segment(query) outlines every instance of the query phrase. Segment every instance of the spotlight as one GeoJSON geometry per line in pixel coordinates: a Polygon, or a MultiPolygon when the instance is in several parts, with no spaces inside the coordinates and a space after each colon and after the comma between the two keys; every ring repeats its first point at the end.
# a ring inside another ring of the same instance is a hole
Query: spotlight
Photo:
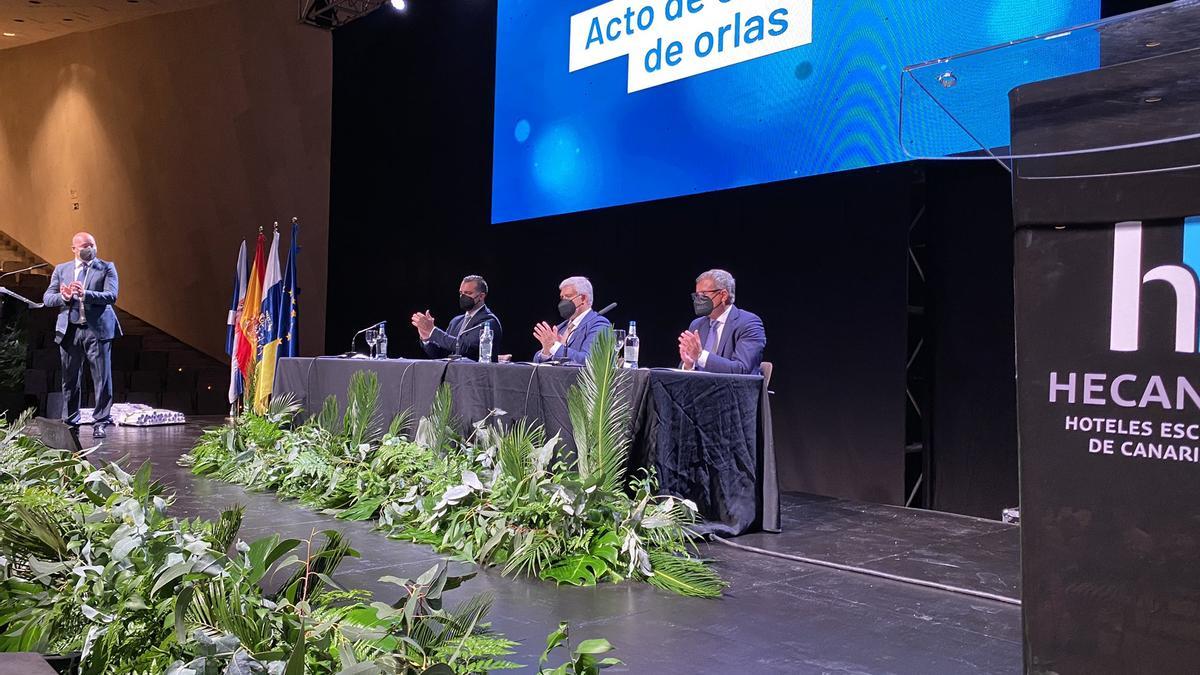
{"type": "Polygon", "coordinates": [[[299,18],[302,23],[325,29],[334,30],[390,4],[395,12],[406,10],[407,0],[301,0],[299,18]]]}

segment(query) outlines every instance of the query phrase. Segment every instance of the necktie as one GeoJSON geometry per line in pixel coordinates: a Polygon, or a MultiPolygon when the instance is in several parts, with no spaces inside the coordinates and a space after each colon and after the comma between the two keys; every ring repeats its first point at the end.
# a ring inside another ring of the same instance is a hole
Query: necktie
{"type": "Polygon", "coordinates": [[[566,330],[563,335],[562,340],[562,344],[565,346],[569,344],[569,340],[572,334],[575,326],[572,322],[568,322],[566,330]]]}
{"type": "MultiPolygon", "coordinates": [[[[70,322],[76,324],[83,324],[82,313],[82,297],[80,297],[72,302],[69,317],[70,322]]],[[[75,281],[82,282],[84,279],[87,267],[85,264],[77,265],[75,281]]]]}
{"type": "Polygon", "coordinates": [[[710,353],[714,353],[717,343],[719,321],[714,320],[710,322],[710,329],[706,338],[704,346],[704,350],[710,353]]]}

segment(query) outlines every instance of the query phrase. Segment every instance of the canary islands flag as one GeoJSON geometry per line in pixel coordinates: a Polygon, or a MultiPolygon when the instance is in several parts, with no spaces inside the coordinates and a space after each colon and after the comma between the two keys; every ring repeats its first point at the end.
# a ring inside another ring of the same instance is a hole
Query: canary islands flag
{"type": "Polygon", "coordinates": [[[279,234],[277,229],[274,234],[263,280],[261,301],[258,308],[259,314],[258,335],[259,339],[255,380],[255,410],[261,414],[266,411],[268,401],[272,391],[281,338],[279,317],[276,315],[283,295],[283,286],[278,254],[279,234]]]}

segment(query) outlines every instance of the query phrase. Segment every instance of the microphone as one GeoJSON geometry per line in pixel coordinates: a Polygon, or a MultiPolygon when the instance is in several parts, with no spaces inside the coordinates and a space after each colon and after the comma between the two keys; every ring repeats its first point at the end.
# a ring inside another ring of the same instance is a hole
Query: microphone
{"type": "Polygon", "coordinates": [[[456,338],[457,339],[468,333],[478,330],[491,323],[493,319],[489,317],[479,324],[470,328],[466,330],[461,331],[456,338]]]}
{"type": "Polygon", "coordinates": [[[356,338],[369,330],[382,326],[386,326],[386,319],[361,329],[352,336],[351,347],[348,353],[351,355],[357,353],[355,349],[356,338]]]}
{"type": "Polygon", "coordinates": [[[459,353],[461,346],[461,340],[462,336],[477,330],[481,329],[485,326],[490,325],[494,318],[489,317],[479,324],[463,331],[459,332],[455,337],[455,352],[448,358],[451,360],[456,360],[465,357],[459,353]]]}
{"type": "Polygon", "coordinates": [[[0,275],[0,279],[8,276],[26,272],[48,266],[48,263],[39,263],[22,269],[4,273],[0,275]]]}
{"type": "MultiPolygon", "coordinates": [[[[566,356],[567,347],[565,342],[562,346],[562,356],[543,362],[550,365],[559,365],[572,364],[566,356]]],[[[613,302],[595,313],[599,316],[603,316],[618,306],[618,303],[613,302]]]]}

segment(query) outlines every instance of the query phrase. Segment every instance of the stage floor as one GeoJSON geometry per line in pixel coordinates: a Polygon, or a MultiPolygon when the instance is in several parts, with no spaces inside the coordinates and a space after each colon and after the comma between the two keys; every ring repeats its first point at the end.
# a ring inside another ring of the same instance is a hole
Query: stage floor
{"type": "MultiPolygon", "coordinates": [[[[495,629],[523,643],[512,659],[531,666],[521,672],[534,672],[547,635],[562,619],[571,622],[573,638],[607,637],[626,666],[608,672],[679,674],[710,673],[1020,673],[1022,660],[1020,608],[1011,604],[736,549],[710,543],[702,549],[730,585],[722,600],[702,600],[675,596],[645,584],[607,584],[592,588],[558,587],[549,582],[505,577],[487,569],[454,593],[459,597],[489,591],[496,597],[490,619],[495,629]]],[[[750,534],[735,539],[738,544],[1008,597],[1018,597],[1018,528],[994,521],[788,493],[783,504],[784,534],[750,534]]],[[[93,460],[119,460],[126,468],[151,460],[155,477],[176,493],[173,515],[213,517],[233,503],[247,507],[241,538],[249,540],[275,533],[296,538],[329,528],[342,530],[362,556],[342,563],[338,579],[349,587],[370,589],[388,603],[399,597],[392,586],[376,581],[383,575],[415,577],[440,559],[429,547],[389,540],[364,523],[349,523],[225,483],[193,476],[175,460],[190,448],[202,428],[220,423],[220,418],[200,418],[184,426],[154,428],[113,428],[93,460]]],[[[90,429],[84,427],[84,446],[88,445],[90,429]]]]}

